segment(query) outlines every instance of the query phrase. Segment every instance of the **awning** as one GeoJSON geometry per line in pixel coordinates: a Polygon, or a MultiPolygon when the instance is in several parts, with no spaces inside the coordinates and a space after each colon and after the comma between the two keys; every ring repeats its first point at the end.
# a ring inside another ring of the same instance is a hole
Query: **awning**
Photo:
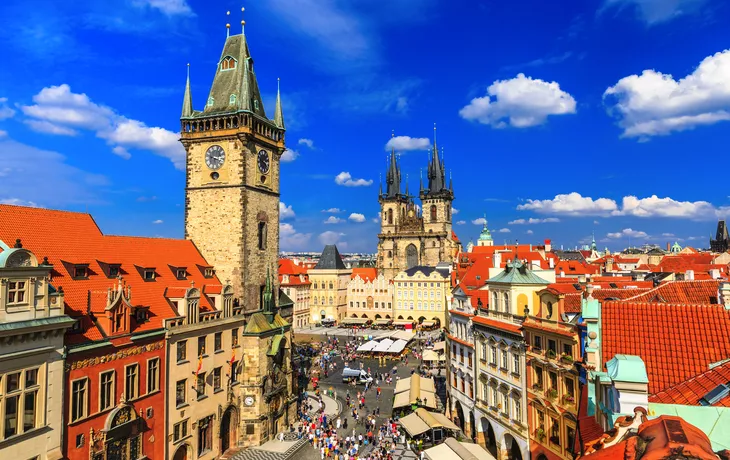
{"type": "Polygon", "coordinates": [[[342,325],[364,325],[368,322],[368,318],[345,318],[339,323],[342,325]]]}
{"type": "Polygon", "coordinates": [[[433,348],[434,351],[445,350],[445,342],[443,341],[438,342],[434,343],[433,348]]]}
{"type": "Polygon", "coordinates": [[[422,327],[432,327],[436,324],[435,321],[428,320],[424,320],[421,324],[422,327]]]}
{"type": "Polygon", "coordinates": [[[446,359],[444,355],[441,355],[436,352],[432,350],[430,350],[426,349],[423,353],[422,361],[445,361],[446,359]]]}
{"type": "Polygon", "coordinates": [[[403,393],[396,394],[394,400],[393,408],[395,409],[403,407],[410,406],[411,404],[409,398],[409,393],[407,392],[401,392],[403,393]]]}
{"type": "Polygon", "coordinates": [[[414,321],[412,320],[394,320],[393,323],[395,325],[409,325],[413,324],[414,321]]]}
{"type": "Polygon", "coordinates": [[[375,326],[387,325],[392,321],[389,319],[376,319],[372,324],[375,326]]]}
{"type": "Polygon", "coordinates": [[[385,338],[380,342],[379,342],[377,346],[371,351],[375,352],[386,352],[394,342],[390,339],[385,338]]]}
{"type": "Polygon", "coordinates": [[[378,342],[374,340],[371,340],[359,346],[357,349],[358,352],[368,352],[373,350],[378,344],[378,342]]]}
{"type": "Polygon", "coordinates": [[[416,404],[419,400],[421,406],[432,408],[436,409],[436,397],[433,379],[427,378],[421,378],[418,374],[413,374],[407,379],[400,379],[396,384],[395,394],[396,400],[403,405],[393,407],[402,407],[411,404],[416,404]]]}
{"type": "Polygon", "coordinates": [[[429,426],[415,413],[412,413],[400,419],[399,422],[404,428],[410,436],[416,436],[424,433],[430,430],[429,426]]]}
{"type": "Polygon", "coordinates": [[[495,460],[495,457],[490,454],[486,449],[477,444],[460,442],[453,438],[447,438],[443,443],[428,449],[424,451],[425,458],[432,460],[495,460]]]}
{"type": "Polygon", "coordinates": [[[414,335],[414,333],[410,331],[405,330],[403,331],[396,331],[392,333],[390,337],[394,339],[399,339],[404,340],[408,342],[413,339],[414,335]]]}
{"type": "Polygon", "coordinates": [[[401,353],[405,348],[407,344],[408,343],[404,340],[400,340],[400,339],[391,344],[387,351],[389,353],[401,353]]]}
{"type": "Polygon", "coordinates": [[[444,414],[432,412],[428,412],[424,410],[425,413],[434,418],[439,425],[444,428],[456,431],[461,429],[444,415],[444,414]]]}

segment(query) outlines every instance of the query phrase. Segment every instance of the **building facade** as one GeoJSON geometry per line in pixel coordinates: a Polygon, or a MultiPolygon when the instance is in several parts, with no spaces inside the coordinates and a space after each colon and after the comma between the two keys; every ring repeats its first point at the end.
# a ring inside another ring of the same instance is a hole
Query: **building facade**
{"type": "Polygon", "coordinates": [[[407,184],[402,193],[402,175],[394,150],[390,156],[389,168],[386,173],[386,189],[380,188],[379,199],[381,210],[381,231],[379,235],[377,264],[378,270],[388,279],[393,279],[399,272],[417,266],[434,266],[440,262],[453,262],[459,249],[459,244],[452,231],[452,205],[454,198],[453,185],[446,185],[444,160],[439,157],[435,141],[427,170],[428,186],[424,188],[422,180],[419,193],[422,207],[417,206],[407,184]]]}
{"type": "Polygon", "coordinates": [[[372,321],[379,319],[393,319],[393,312],[394,284],[392,280],[386,279],[382,273],[378,274],[376,268],[353,268],[351,279],[347,287],[347,317],[358,318],[365,318],[372,321]]]}
{"type": "Polygon", "coordinates": [[[279,277],[280,289],[294,302],[292,318],[292,324],[295,329],[302,329],[310,326],[310,300],[311,284],[306,266],[298,265],[291,259],[279,259],[279,277]]]}
{"type": "Polygon", "coordinates": [[[20,240],[12,248],[0,240],[0,363],[0,451],[5,458],[16,459],[58,460],[62,458],[64,365],[64,333],[75,322],[63,313],[64,296],[50,285],[50,278],[53,268],[46,259],[40,262],[34,253],[22,247],[20,240]]]}
{"type": "Polygon", "coordinates": [[[347,316],[347,288],[353,271],[345,266],[335,245],[326,245],[316,266],[308,271],[311,284],[310,305],[311,322],[316,323],[324,319],[332,319],[339,322],[347,316]]]}
{"type": "Polygon", "coordinates": [[[528,313],[522,325],[527,349],[527,371],[528,421],[531,428],[530,437],[530,450],[533,458],[545,457],[549,459],[571,459],[581,452],[580,444],[577,440],[578,410],[580,375],[575,363],[580,361],[580,335],[574,313],[563,311],[564,305],[557,293],[550,289],[546,289],[539,292],[540,301],[535,310],[528,313]]]}
{"type": "Polygon", "coordinates": [[[400,272],[395,277],[394,282],[395,286],[394,309],[393,316],[396,321],[408,321],[430,326],[443,327],[446,323],[446,311],[451,289],[451,279],[449,269],[444,267],[416,266],[400,272]]]}

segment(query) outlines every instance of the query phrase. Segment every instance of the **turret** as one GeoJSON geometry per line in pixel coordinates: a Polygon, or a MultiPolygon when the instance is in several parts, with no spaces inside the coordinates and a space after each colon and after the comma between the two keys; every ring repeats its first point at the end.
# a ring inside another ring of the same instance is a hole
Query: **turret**
{"type": "Polygon", "coordinates": [[[192,116],[193,111],[192,106],[192,98],[190,86],[190,66],[188,62],[187,69],[187,76],[185,89],[184,98],[181,117],[184,118],[192,116]]]}
{"type": "Polygon", "coordinates": [[[281,129],[285,129],[283,113],[281,101],[279,79],[277,79],[277,94],[274,120],[276,125],[281,129]]]}

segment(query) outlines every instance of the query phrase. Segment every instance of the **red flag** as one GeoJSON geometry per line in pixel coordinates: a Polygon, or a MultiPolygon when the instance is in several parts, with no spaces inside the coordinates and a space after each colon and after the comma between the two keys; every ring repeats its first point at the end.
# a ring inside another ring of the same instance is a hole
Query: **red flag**
{"type": "Polygon", "coordinates": [[[202,368],[203,359],[202,355],[199,356],[198,365],[195,373],[196,377],[197,377],[202,368]]]}
{"type": "Polygon", "coordinates": [[[235,361],[235,349],[232,350],[232,355],[229,363],[230,367],[231,365],[232,367],[235,361]]]}

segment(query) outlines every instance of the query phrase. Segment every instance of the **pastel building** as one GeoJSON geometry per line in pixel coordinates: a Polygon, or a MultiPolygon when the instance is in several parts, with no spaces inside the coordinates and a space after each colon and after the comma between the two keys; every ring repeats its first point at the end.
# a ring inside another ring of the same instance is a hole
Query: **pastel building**
{"type": "Polygon", "coordinates": [[[393,280],[387,280],[382,273],[378,273],[376,268],[353,268],[350,281],[347,286],[347,316],[351,318],[363,318],[373,321],[381,319],[393,319],[393,299],[395,290],[393,280]]]}
{"type": "Polygon", "coordinates": [[[440,266],[435,267],[423,266],[416,266],[400,272],[394,278],[395,290],[395,305],[394,314],[395,322],[414,322],[428,326],[435,326],[440,327],[446,324],[446,311],[447,301],[451,291],[451,278],[449,268],[440,266]]]}
{"type": "Polygon", "coordinates": [[[326,245],[316,266],[308,270],[309,279],[311,283],[310,306],[310,322],[315,323],[325,319],[332,319],[340,322],[347,316],[347,287],[351,278],[352,270],[346,267],[335,245],[326,245]]]}

